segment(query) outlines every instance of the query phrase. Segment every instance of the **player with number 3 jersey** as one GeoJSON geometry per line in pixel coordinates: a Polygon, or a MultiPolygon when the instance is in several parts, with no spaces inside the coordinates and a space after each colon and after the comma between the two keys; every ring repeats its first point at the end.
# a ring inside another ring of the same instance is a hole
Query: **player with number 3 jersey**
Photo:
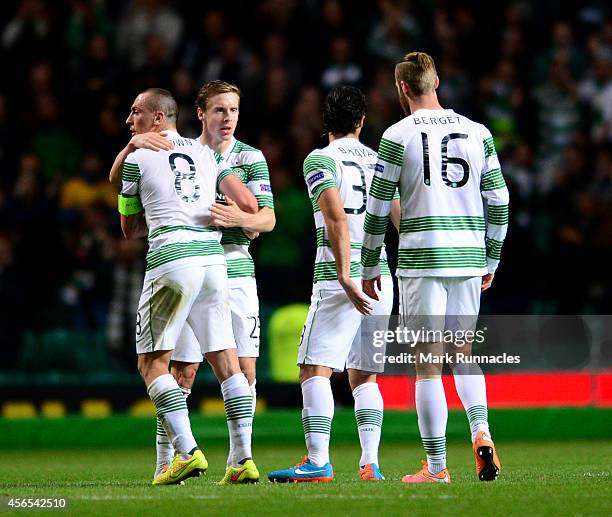
{"type": "MultiPolygon", "coordinates": [[[[314,268],[314,281],[311,303],[301,338],[298,355],[303,402],[302,420],[308,452],[302,463],[293,468],[275,471],[268,475],[270,480],[280,482],[333,481],[333,471],[329,456],[329,444],[334,408],[330,377],[333,371],[347,371],[355,403],[355,413],[362,452],[358,465],[360,478],[369,481],[379,481],[384,479],[379,467],[378,451],[383,417],[383,401],[375,376],[383,370],[383,364],[375,362],[375,351],[370,347],[373,330],[386,330],[393,303],[393,283],[385,260],[383,267],[382,291],[380,300],[369,302],[354,282],[360,278],[360,260],[367,195],[372,179],[377,156],[375,152],[359,141],[359,135],[365,119],[366,103],[364,94],[355,87],[342,86],[332,89],[325,99],[323,117],[329,140],[329,146],[312,151],[304,161],[304,177],[313,208],[316,230],[317,251],[314,268]]],[[[398,218],[400,205],[396,201],[398,218]]]]}

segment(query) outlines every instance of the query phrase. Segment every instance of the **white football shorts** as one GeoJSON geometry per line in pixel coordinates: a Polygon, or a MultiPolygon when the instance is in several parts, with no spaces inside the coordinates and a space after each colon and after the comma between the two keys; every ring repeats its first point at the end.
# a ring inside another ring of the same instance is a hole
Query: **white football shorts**
{"type": "Polygon", "coordinates": [[[174,350],[183,328],[188,324],[201,353],[236,348],[230,326],[231,318],[228,301],[228,282],[225,264],[184,268],[169,272],[156,278],[145,278],[137,316],[136,347],[138,354],[164,350],[174,350]]]}
{"type": "MultiPolygon", "coordinates": [[[[229,292],[229,305],[231,316],[231,326],[230,333],[233,333],[232,341],[236,343],[239,357],[259,357],[260,332],[259,303],[255,278],[244,278],[238,285],[230,283],[229,292]]],[[[194,333],[189,324],[186,324],[181,333],[171,358],[174,361],[179,361],[189,363],[198,363],[203,361],[203,354],[194,333]]]]}
{"type": "MultiPolygon", "coordinates": [[[[416,330],[422,329],[426,331],[431,331],[430,335],[434,336],[438,333],[445,331],[467,331],[475,328],[480,307],[481,283],[483,278],[478,277],[399,277],[399,308],[401,325],[416,330]]],[[[438,340],[433,337],[429,339],[425,338],[422,342],[432,342],[438,340]]]]}
{"type": "Polygon", "coordinates": [[[391,276],[381,276],[381,290],[378,301],[369,299],[373,306],[372,316],[364,317],[356,310],[343,289],[314,289],[309,310],[300,341],[297,363],[325,366],[341,372],[347,367],[367,372],[378,373],[383,371],[384,365],[376,362],[373,356],[375,352],[385,352],[379,348],[373,350],[370,341],[361,337],[379,328],[386,331],[393,304],[393,282],[391,276]]]}

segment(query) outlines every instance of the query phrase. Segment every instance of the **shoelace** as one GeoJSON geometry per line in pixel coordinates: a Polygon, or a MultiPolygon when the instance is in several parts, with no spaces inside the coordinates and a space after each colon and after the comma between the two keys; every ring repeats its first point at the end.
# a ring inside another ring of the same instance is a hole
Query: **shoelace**
{"type": "Polygon", "coordinates": [[[308,456],[306,455],[305,454],[302,458],[300,463],[295,464],[293,468],[296,468],[301,466],[307,463],[308,460],[308,456]]]}

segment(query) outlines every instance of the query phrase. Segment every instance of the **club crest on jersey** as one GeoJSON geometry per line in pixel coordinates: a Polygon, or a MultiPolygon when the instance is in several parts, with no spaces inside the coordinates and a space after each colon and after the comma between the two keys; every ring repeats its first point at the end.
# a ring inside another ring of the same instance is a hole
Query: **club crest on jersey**
{"type": "Polygon", "coordinates": [[[375,171],[381,173],[385,172],[384,171],[384,166],[381,164],[377,163],[375,166],[375,171]]]}
{"type": "Polygon", "coordinates": [[[243,168],[234,166],[232,166],[232,173],[240,178],[240,179],[243,183],[246,182],[247,177],[246,172],[243,168]]]}
{"type": "Polygon", "coordinates": [[[324,173],[323,172],[319,172],[307,179],[307,182],[310,187],[311,186],[317,181],[323,178],[324,177],[324,173]]]}

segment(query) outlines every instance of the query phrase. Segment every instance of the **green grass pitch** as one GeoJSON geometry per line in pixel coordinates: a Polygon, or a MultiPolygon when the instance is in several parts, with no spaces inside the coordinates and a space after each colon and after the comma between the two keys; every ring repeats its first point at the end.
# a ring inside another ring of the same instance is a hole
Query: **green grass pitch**
{"type": "MultiPolygon", "coordinates": [[[[66,513],[77,515],[238,515],[246,517],[261,515],[368,515],[472,515],[476,516],[549,515],[610,515],[612,444],[606,440],[574,442],[516,442],[498,443],[503,468],[500,480],[486,484],[476,479],[472,452],[468,442],[453,442],[448,449],[452,485],[405,485],[398,481],[403,474],[416,470],[423,455],[419,443],[411,439],[409,443],[383,443],[381,447],[381,463],[388,481],[369,484],[358,479],[356,467],[359,453],[358,443],[332,444],[332,459],[336,474],[335,482],[327,484],[271,484],[264,476],[270,470],[287,467],[298,461],[305,448],[299,443],[265,444],[256,448],[256,461],[264,479],[256,486],[218,486],[214,483],[223,476],[226,451],[222,444],[202,445],[211,467],[205,477],[187,480],[185,486],[149,487],[154,463],[154,449],[2,450],[2,477],[0,483],[0,497],[65,497],[69,499],[66,513]]],[[[4,507],[0,513],[7,510],[6,499],[2,499],[4,507]]],[[[31,509],[14,513],[32,514],[31,509]]]]}

